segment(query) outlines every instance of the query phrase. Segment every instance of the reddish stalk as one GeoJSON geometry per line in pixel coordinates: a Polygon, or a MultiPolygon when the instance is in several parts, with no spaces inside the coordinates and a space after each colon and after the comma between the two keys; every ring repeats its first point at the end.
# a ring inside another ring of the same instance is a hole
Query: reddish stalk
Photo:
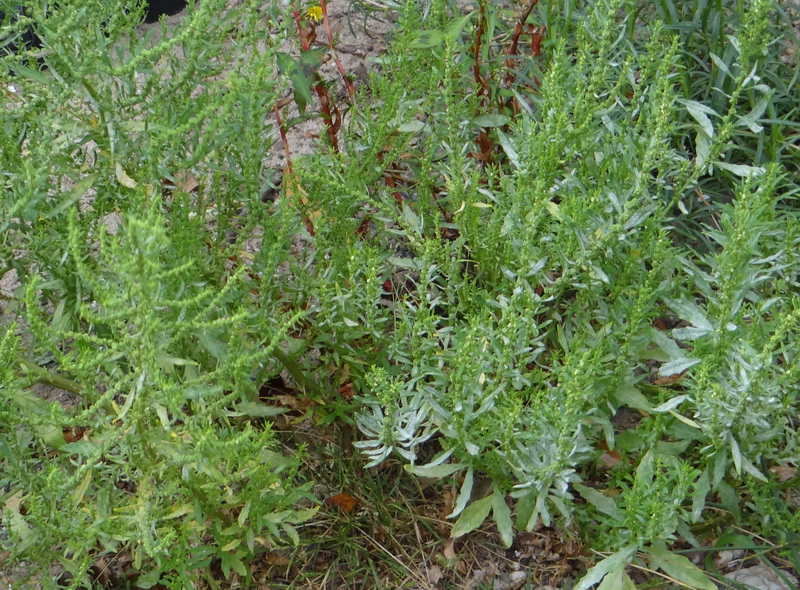
{"type": "Polygon", "coordinates": [[[490,88],[488,82],[481,74],[480,61],[480,55],[482,43],[482,38],[485,31],[484,27],[485,19],[485,3],[481,1],[477,29],[475,35],[475,41],[473,47],[473,75],[477,84],[479,85],[479,89],[477,93],[481,98],[480,103],[481,108],[485,106],[491,94],[490,88]]]}
{"type": "Polygon", "coordinates": [[[538,0],[531,0],[516,24],[514,32],[512,35],[511,42],[506,55],[510,56],[506,60],[506,64],[507,72],[505,81],[508,88],[516,79],[513,73],[514,63],[519,41],[519,38],[522,33],[527,20],[534,7],[538,4],[538,0]]]}
{"type": "Polygon", "coordinates": [[[355,90],[353,84],[347,76],[343,67],[334,48],[333,37],[330,27],[327,10],[326,1],[324,0],[320,0],[320,6],[322,13],[323,21],[326,31],[330,53],[345,84],[351,103],[354,99],[355,95],[355,90]]]}
{"type": "MultiPolygon", "coordinates": [[[[338,109],[331,99],[325,87],[324,82],[319,73],[314,71],[314,88],[320,102],[320,106],[326,126],[326,131],[335,152],[339,153],[338,138],[338,131],[341,125],[341,117],[338,109]]],[[[292,14],[299,32],[302,50],[307,52],[316,38],[315,26],[309,23],[309,29],[304,28],[300,11],[294,10],[292,14]]],[[[326,9],[322,3],[323,17],[327,25],[326,9]]],[[[329,43],[332,51],[332,37],[328,26],[329,43]]],[[[337,59],[340,72],[344,71],[337,59]]]]}

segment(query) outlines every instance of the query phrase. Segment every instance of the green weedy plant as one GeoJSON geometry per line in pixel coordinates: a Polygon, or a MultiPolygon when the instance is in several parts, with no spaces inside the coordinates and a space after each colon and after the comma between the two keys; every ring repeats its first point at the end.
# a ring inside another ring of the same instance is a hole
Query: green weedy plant
{"type": "MultiPolygon", "coordinates": [[[[249,577],[248,559],[266,547],[299,541],[295,525],[315,514],[308,488],[296,475],[304,453],[283,456],[268,422],[277,411],[258,400],[258,385],[293,360],[280,343],[304,314],[287,302],[274,278],[300,221],[288,207],[267,208],[259,199],[273,177],[263,159],[276,133],[265,119],[282,91],[275,64],[275,45],[285,32],[266,30],[280,16],[277,7],[261,14],[252,4],[225,11],[225,1],[203,1],[175,31],[141,39],[132,31],[139,15],[125,12],[121,2],[62,2],[56,13],[31,12],[44,43],[44,72],[20,56],[3,57],[3,66],[13,71],[15,92],[4,93],[0,145],[3,156],[0,270],[16,270],[23,286],[6,311],[20,314],[20,321],[3,328],[0,392],[0,502],[9,536],[0,542],[10,553],[8,567],[23,559],[31,572],[45,573],[54,560],[71,576],[71,587],[89,587],[91,575],[115,575],[101,565],[122,561],[139,587],[186,588],[211,575],[211,563],[227,577],[249,577]],[[47,401],[29,389],[37,381],[71,390],[81,400],[72,410],[47,401]],[[260,238],[260,249],[248,252],[244,243],[260,238]]],[[[38,582],[52,588],[54,581],[37,574],[38,582]]]]}
{"type": "Polygon", "coordinates": [[[396,454],[419,476],[448,479],[459,487],[452,535],[463,536],[491,517],[506,544],[516,531],[554,522],[609,554],[577,586],[630,587],[624,564],[636,558],[693,587],[711,588],[710,581],[668,545],[679,537],[696,546],[725,525],[738,524],[795,543],[798,519],[781,499],[771,468],[796,462],[794,344],[797,327],[797,268],[793,138],[797,65],[783,63],[774,40],[782,25],[771,2],[736,3],[530,2],[518,13],[486,0],[465,15],[443,0],[383,4],[403,11],[396,34],[377,74],[344,118],[327,119],[331,151],[295,161],[286,178],[295,194],[267,208],[259,199],[271,177],[262,158],[277,130],[264,121],[283,89],[276,63],[311,110],[311,89],[331,98],[315,71],[323,54],[307,46],[299,61],[275,51],[276,42],[303,28],[301,7],[223,10],[223,0],[204,0],[180,29],[159,39],[137,39],[119,3],[61,1],[59,17],[32,11],[43,32],[45,73],[24,56],[4,58],[21,90],[4,96],[0,143],[3,159],[0,271],[16,270],[25,287],[7,308],[22,317],[0,334],[0,389],[2,515],[11,537],[12,557],[47,565],[55,553],[77,588],[96,559],[132,559],[140,586],[189,587],[217,564],[226,575],[248,577],[247,560],[264,546],[299,538],[295,525],[314,514],[297,506],[309,489],[295,480],[299,457],[280,456],[267,421],[277,410],[258,401],[257,386],[283,367],[323,405],[324,420],[352,417],[352,407],[331,392],[349,379],[358,393],[360,446],[372,466],[396,454]],[[81,404],[70,412],[31,393],[33,382],[54,384],[80,394],[81,404]],[[289,257],[290,241],[303,226],[314,230],[303,253],[289,257]],[[293,23],[297,31],[263,29],[265,19],[293,23]],[[255,236],[262,241],[256,254],[245,246],[255,236]],[[298,200],[307,223],[291,209],[298,200]]]}
{"type": "Polygon", "coordinates": [[[2,419],[12,430],[3,447],[10,467],[3,475],[13,487],[12,500],[26,510],[11,530],[15,555],[50,562],[53,549],[59,549],[62,566],[81,584],[88,584],[87,570],[99,556],[114,556],[127,549],[145,584],[161,581],[173,587],[187,587],[214,558],[226,574],[249,575],[243,561],[259,547],[273,545],[285,534],[297,540],[293,525],[311,516],[316,510],[296,511],[293,506],[307,495],[307,487],[291,487],[300,458],[278,454],[269,424],[256,419],[273,415],[273,410],[258,402],[253,374],[271,358],[290,323],[267,330],[252,310],[224,305],[227,299],[241,299],[241,271],[216,290],[192,280],[197,259],[176,260],[162,219],[156,212],[144,219],[126,218],[120,236],[102,236],[96,260],[85,255],[85,245],[73,212],[70,221],[70,255],[76,263],[78,278],[88,284],[94,300],[82,304],[77,314],[87,328],[80,332],[61,328],[40,310],[36,279],[29,282],[26,295],[27,319],[40,348],[52,352],[59,368],[81,383],[82,404],[72,413],[8,382],[2,419]],[[80,440],[65,442],[62,428],[85,433],[80,440]],[[30,471],[34,457],[39,466],[30,471]]]}
{"type": "Polygon", "coordinates": [[[370,81],[371,100],[357,103],[344,156],[318,158],[300,173],[316,209],[335,213],[316,225],[317,271],[351,290],[332,298],[312,279],[307,286],[334,356],[355,359],[365,409],[356,419],[365,439],[357,443],[373,467],[395,453],[408,462],[409,472],[428,477],[455,477],[461,489],[452,514],[456,538],[476,528],[490,515],[507,545],[515,532],[559,519],[578,523],[594,549],[614,552],[578,585],[629,583],[623,567],[639,550],[652,567],[700,587],[712,586],[688,561],[665,548],[678,536],[697,545],[710,502],[719,501],[736,520],[772,536],[797,534],[796,521],[788,508],[747,520],[746,507],[778,490],[769,468],[796,461],[793,417],[798,407],[791,350],[799,324],[794,297],[796,216],[778,204],[795,190],[780,163],[796,157],[782,143],[791,122],[765,113],[792,112],[796,101],[769,84],[779,80],[784,90],[787,67],[775,53],[772,3],[756,2],[744,13],[736,3],[715,3],[715,15],[728,23],[726,59],[689,59],[677,22],[634,22],[644,6],[632,1],[599,1],[589,5],[544,3],[530,18],[549,30],[523,76],[507,76],[508,59],[491,43],[504,21],[486,1],[468,15],[452,14],[446,2],[426,2],[427,20],[412,2],[407,4],[381,74],[370,81]],[[691,68],[708,68],[717,82],[714,107],[704,103],[709,90],[697,87],[691,68]],[[638,415],[637,424],[623,431],[616,417],[626,407],[638,415]],[[622,456],[612,468],[597,466],[604,449],[622,456]],[[487,495],[475,497],[478,475],[494,482],[487,495]],[[392,303],[375,285],[393,278],[392,303]],[[371,266],[370,279],[352,271],[371,266]],[[480,46],[470,35],[486,34],[480,46]],[[432,438],[441,448],[431,457],[432,438]],[[513,516],[507,498],[516,498],[513,516]]]}

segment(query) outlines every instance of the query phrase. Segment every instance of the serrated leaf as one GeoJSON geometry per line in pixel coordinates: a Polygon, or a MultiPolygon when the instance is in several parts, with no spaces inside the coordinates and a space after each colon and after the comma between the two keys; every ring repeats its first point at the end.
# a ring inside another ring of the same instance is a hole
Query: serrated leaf
{"type": "Polygon", "coordinates": [[[322,65],[325,57],[329,50],[328,46],[323,46],[318,48],[306,50],[300,52],[300,63],[312,68],[312,69],[316,69],[322,65]]]}
{"type": "Polygon", "coordinates": [[[92,476],[93,471],[90,467],[86,473],[81,483],[74,491],[72,495],[72,503],[74,507],[79,506],[82,501],[89,486],[92,476]]]}
{"type": "Polygon", "coordinates": [[[652,406],[644,395],[633,385],[625,383],[619,386],[613,395],[614,399],[621,405],[625,405],[631,408],[647,411],[651,410],[652,406]]]}
{"type": "Polygon", "coordinates": [[[499,129],[497,131],[498,138],[503,149],[515,169],[520,167],[519,156],[517,151],[510,138],[499,129]]]}
{"type": "Polygon", "coordinates": [[[661,377],[667,377],[683,373],[685,371],[691,367],[700,363],[702,359],[684,357],[666,363],[659,368],[658,375],[661,377]]]}
{"type": "Polygon", "coordinates": [[[706,503],[706,498],[711,488],[710,483],[710,477],[708,471],[704,471],[694,486],[694,490],[691,496],[692,498],[692,522],[698,522],[701,516],[706,503]]]}
{"type": "Polygon", "coordinates": [[[29,79],[44,85],[47,85],[47,80],[42,72],[19,64],[10,65],[11,68],[18,76],[29,79]]]}
{"type": "Polygon", "coordinates": [[[704,133],[711,138],[714,136],[714,127],[708,115],[718,116],[716,112],[711,108],[696,101],[680,99],[679,102],[685,105],[689,113],[697,122],[704,133]]]}
{"type": "Polygon", "coordinates": [[[655,413],[670,412],[668,411],[673,410],[682,404],[685,400],[690,397],[687,395],[680,395],[665,402],[652,410],[655,413]]]}
{"type": "Polygon", "coordinates": [[[279,51],[276,55],[277,63],[280,71],[288,77],[292,83],[295,101],[301,114],[305,112],[306,106],[313,101],[311,90],[311,79],[306,76],[302,64],[294,59],[291,55],[279,51]]]}
{"type": "Polygon", "coordinates": [[[766,169],[762,167],[757,167],[745,165],[725,163],[727,162],[716,161],[713,165],[725,170],[726,170],[739,177],[743,178],[747,178],[751,176],[758,176],[765,173],[766,169]]]}
{"type": "Polygon", "coordinates": [[[293,545],[297,546],[300,541],[299,534],[296,528],[288,523],[284,522],[280,525],[292,541],[293,545]]]}
{"type": "Polygon", "coordinates": [[[465,508],[458,520],[454,525],[451,533],[451,537],[456,538],[460,537],[478,528],[486,519],[492,507],[492,495],[476,501],[465,508]]]}
{"type": "Polygon", "coordinates": [[[589,590],[590,587],[600,582],[607,574],[625,566],[636,553],[637,549],[637,545],[632,545],[622,549],[601,561],[591,568],[581,580],[577,584],[573,590],[589,590]]]}
{"type": "Polygon", "coordinates": [[[508,124],[511,120],[510,116],[498,114],[479,115],[473,119],[472,123],[477,126],[489,128],[494,127],[501,127],[508,124]]]}
{"type": "Polygon", "coordinates": [[[636,590],[636,587],[626,572],[624,564],[618,568],[609,573],[604,577],[602,583],[597,588],[597,590],[636,590]]]}
{"type": "Polygon", "coordinates": [[[224,361],[227,357],[227,344],[223,342],[211,333],[207,331],[199,332],[198,338],[198,342],[214,359],[224,361]]]}
{"type": "Polygon", "coordinates": [[[288,411],[288,408],[284,408],[273,406],[258,402],[253,401],[249,402],[243,402],[239,403],[234,406],[235,410],[240,413],[252,417],[273,417],[284,413],[288,411]]]}
{"type": "Polygon", "coordinates": [[[473,11],[463,16],[455,19],[454,19],[448,23],[445,29],[445,35],[450,42],[456,41],[458,37],[477,11],[473,11]]]}
{"type": "Polygon", "coordinates": [[[562,219],[562,216],[560,208],[558,204],[552,201],[548,201],[544,204],[546,208],[551,215],[557,219],[562,219]]]}
{"type": "Polygon", "coordinates": [[[733,77],[727,65],[719,56],[713,53],[710,53],[710,56],[714,64],[723,72],[729,77],[733,77]]]}
{"type": "Polygon", "coordinates": [[[131,178],[124,169],[121,164],[117,163],[116,162],[115,167],[116,178],[119,183],[124,186],[131,189],[136,188],[137,184],[136,181],[131,178]]]}
{"type": "Polygon", "coordinates": [[[438,46],[442,43],[444,36],[441,31],[433,30],[422,30],[417,33],[415,38],[409,45],[410,48],[415,49],[430,49],[438,46]]]}
{"type": "Polygon", "coordinates": [[[458,464],[450,464],[432,465],[416,466],[407,464],[405,467],[406,471],[415,475],[428,478],[439,478],[446,477],[462,469],[464,465],[458,464]]]}
{"type": "Polygon", "coordinates": [[[136,579],[136,587],[144,590],[148,590],[160,582],[162,572],[160,568],[156,568],[143,575],[136,579]]]}
{"type": "Polygon", "coordinates": [[[741,469],[742,459],[740,449],[738,443],[732,433],[729,437],[731,449],[731,453],[737,475],[741,477],[741,469]]]}
{"type": "Polygon", "coordinates": [[[60,200],[57,206],[47,213],[45,217],[50,218],[57,216],[65,210],[69,208],[74,204],[90,190],[99,177],[100,173],[94,173],[79,180],[67,196],[60,200]]]}
{"type": "Polygon", "coordinates": [[[673,338],[683,341],[692,341],[709,334],[711,331],[700,328],[690,327],[686,327],[684,328],[679,328],[673,329],[671,333],[673,338]]]}
{"type": "Polygon", "coordinates": [[[199,366],[199,364],[193,360],[174,357],[164,355],[158,358],[157,361],[160,366],[165,367],[170,365],[183,366],[199,366]]]}
{"type": "Polygon", "coordinates": [[[424,122],[416,119],[414,119],[405,123],[404,123],[397,128],[398,132],[409,133],[413,133],[418,132],[424,128],[425,124],[424,122]]]}
{"type": "Polygon", "coordinates": [[[594,489],[574,482],[573,487],[587,502],[593,506],[600,512],[618,520],[623,518],[613,498],[608,497],[594,489]]]}
{"type": "Polygon", "coordinates": [[[657,205],[652,204],[641,208],[634,212],[623,227],[624,231],[628,231],[639,226],[658,209],[657,205]]]}
{"type": "Polygon", "coordinates": [[[194,509],[194,505],[189,503],[185,503],[177,506],[169,513],[162,518],[167,519],[171,519],[180,517],[193,511],[194,509]]]}
{"type": "Polygon", "coordinates": [[[685,353],[678,344],[663,332],[654,328],[650,328],[650,334],[653,341],[663,352],[667,354],[669,360],[672,360],[684,357],[685,353]]]}
{"type": "Polygon", "coordinates": [[[510,547],[513,541],[513,524],[511,518],[510,510],[505,500],[505,494],[496,486],[492,498],[492,512],[493,518],[498,528],[502,541],[506,547],[510,547]]]}
{"type": "Polygon", "coordinates": [[[764,129],[762,125],[758,124],[757,120],[761,118],[771,101],[774,90],[772,90],[761,97],[750,113],[744,116],[740,117],[736,124],[739,126],[746,126],[754,133],[760,133],[764,129]]]}
{"type": "Polygon", "coordinates": [[[447,518],[453,518],[459,515],[465,508],[471,496],[474,479],[474,473],[472,467],[470,467],[467,472],[458,498],[453,511],[447,518]]]}
{"type": "Polygon", "coordinates": [[[58,450],[69,454],[74,454],[88,456],[95,452],[98,447],[96,444],[88,440],[79,440],[77,441],[63,444],[58,447],[58,450]]]}
{"type": "Polygon", "coordinates": [[[687,558],[683,556],[675,554],[667,550],[663,542],[658,542],[646,550],[651,556],[650,565],[654,568],[660,569],[673,578],[692,588],[700,590],[717,590],[717,586],[687,558]]]}
{"type": "Polygon", "coordinates": [[[220,549],[221,552],[228,552],[234,549],[240,545],[241,543],[241,539],[234,539],[226,544],[222,547],[220,549]]]}
{"type": "Polygon", "coordinates": [[[742,458],[742,467],[746,473],[763,482],[767,482],[768,480],[766,476],[763,475],[747,457],[743,455],[742,458]]]}
{"type": "Polygon", "coordinates": [[[695,303],[686,299],[675,299],[663,298],[666,305],[671,309],[683,320],[690,323],[695,327],[709,331],[713,331],[713,326],[707,318],[703,310],[695,303]]]}
{"type": "Polygon", "coordinates": [[[711,143],[711,139],[701,128],[697,133],[695,142],[696,146],[696,154],[695,163],[696,167],[701,168],[704,166],[708,159],[710,153],[711,143]]]}

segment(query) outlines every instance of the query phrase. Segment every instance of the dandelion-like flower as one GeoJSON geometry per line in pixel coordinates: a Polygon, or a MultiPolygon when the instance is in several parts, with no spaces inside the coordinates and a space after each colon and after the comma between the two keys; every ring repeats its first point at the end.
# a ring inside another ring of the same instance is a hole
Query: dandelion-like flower
{"type": "Polygon", "coordinates": [[[316,5],[308,8],[305,14],[305,18],[317,23],[322,21],[323,17],[322,14],[322,10],[320,6],[316,5]]]}

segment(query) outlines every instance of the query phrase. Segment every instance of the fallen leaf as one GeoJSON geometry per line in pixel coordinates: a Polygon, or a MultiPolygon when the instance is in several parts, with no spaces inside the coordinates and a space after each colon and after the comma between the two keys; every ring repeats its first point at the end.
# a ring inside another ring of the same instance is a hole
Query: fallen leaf
{"type": "Polygon", "coordinates": [[[346,513],[351,514],[360,501],[347,493],[340,493],[327,499],[328,503],[339,508],[346,513]]]}
{"type": "Polygon", "coordinates": [[[438,583],[444,576],[442,569],[438,565],[432,565],[427,571],[428,580],[430,584],[434,585],[438,583]]]}
{"type": "Polygon", "coordinates": [[[190,193],[199,187],[199,181],[187,170],[181,170],[174,175],[175,183],[175,187],[187,193],[190,193]]]}
{"type": "Polygon", "coordinates": [[[265,555],[264,559],[265,563],[269,566],[285,566],[290,563],[289,559],[285,556],[275,552],[270,552],[265,555]]]}
{"type": "Polygon", "coordinates": [[[669,386],[674,384],[681,380],[684,376],[688,373],[689,369],[687,369],[682,372],[662,377],[657,377],[652,381],[653,385],[662,386],[669,386]]]}
{"type": "Polygon", "coordinates": [[[309,200],[306,191],[302,186],[298,177],[289,164],[284,167],[282,185],[287,202],[301,210],[306,216],[304,221],[310,235],[314,237],[314,223],[321,215],[321,211],[317,210],[313,210],[309,211],[309,200]]]}
{"type": "Polygon", "coordinates": [[[442,508],[439,513],[440,518],[444,519],[453,512],[455,504],[455,495],[452,491],[446,490],[442,494],[442,500],[443,504],[442,508]]]}
{"type": "Polygon", "coordinates": [[[463,560],[458,560],[455,565],[455,569],[462,575],[467,575],[470,570],[469,565],[463,560]]]}
{"type": "Polygon", "coordinates": [[[115,167],[117,181],[122,185],[128,188],[136,188],[137,182],[130,177],[121,165],[118,162],[115,167]]]}
{"type": "Polygon", "coordinates": [[[85,433],[87,433],[88,429],[83,427],[63,427],[62,432],[63,436],[66,443],[76,442],[83,439],[85,433]]]}
{"type": "Polygon", "coordinates": [[[455,538],[448,538],[443,547],[443,554],[447,560],[453,560],[457,558],[457,555],[454,549],[455,538]]]}
{"type": "Polygon", "coordinates": [[[621,460],[620,454],[616,450],[611,452],[603,452],[599,458],[599,461],[604,465],[609,468],[611,468],[618,464],[621,460]]]}
{"type": "Polygon", "coordinates": [[[354,396],[354,392],[352,380],[347,382],[337,389],[337,393],[339,393],[346,402],[350,402],[354,396]]]}
{"type": "Polygon", "coordinates": [[[381,544],[385,543],[387,535],[385,528],[375,521],[373,524],[373,536],[376,541],[381,544]]]}
{"type": "Polygon", "coordinates": [[[797,474],[797,468],[791,466],[787,464],[780,464],[770,468],[770,471],[775,474],[778,478],[779,482],[784,482],[794,478],[797,474]]]}

